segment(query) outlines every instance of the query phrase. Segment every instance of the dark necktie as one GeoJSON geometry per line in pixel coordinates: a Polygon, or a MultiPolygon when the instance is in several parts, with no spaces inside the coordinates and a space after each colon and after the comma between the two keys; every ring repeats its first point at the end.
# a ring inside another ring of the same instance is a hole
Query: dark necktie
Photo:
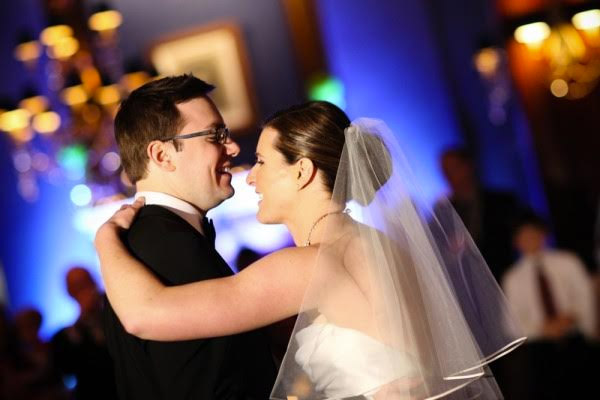
{"type": "Polygon", "coordinates": [[[210,244],[214,247],[216,236],[216,234],[214,226],[213,221],[205,217],[201,221],[202,230],[205,237],[210,244]]]}
{"type": "Polygon", "coordinates": [[[542,303],[544,310],[545,318],[547,319],[555,317],[557,313],[556,305],[552,294],[552,290],[549,282],[547,277],[544,273],[543,268],[543,264],[538,260],[536,267],[538,280],[539,292],[542,303]]]}

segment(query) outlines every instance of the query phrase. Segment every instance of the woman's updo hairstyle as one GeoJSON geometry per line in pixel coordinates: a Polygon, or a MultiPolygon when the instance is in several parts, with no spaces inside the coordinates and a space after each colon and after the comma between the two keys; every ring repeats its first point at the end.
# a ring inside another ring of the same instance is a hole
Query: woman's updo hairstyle
{"type": "MultiPolygon", "coordinates": [[[[292,164],[303,158],[309,158],[322,173],[326,188],[331,194],[333,192],[345,142],[345,130],[352,124],[345,113],[338,107],[331,103],[323,101],[311,101],[279,111],[265,121],[263,128],[269,127],[275,129],[278,133],[274,146],[284,157],[288,164],[292,164]]],[[[377,191],[389,178],[391,174],[391,160],[385,144],[378,136],[363,132],[360,136],[363,145],[360,151],[366,157],[384,157],[385,162],[375,164],[382,165],[370,172],[368,181],[365,187],[360,188],[350,188],[346,180],[337,183],[345,186],[338,188],[340,194],[346,193],[346,198],[342,201],[355,200],[363,205],[369,204],[377,191]]]]}
{"type": "Polygon", "coordinates": [[[346,135],[347,143],[346,142],[347,152],[351,154],[354,160],[353,166],[347,165],[349,158],[346,154],[341,161],[340,168],[348,173],[344,180],[340,180],[337,185],[336,191],[347,200],[354,200],[362,206],[366,206],[371,203],[379,189],[388,181],[392,174],[393,166],[390,152],[384,141],[380,136],[369,131],[369,127],[362,125],[359,121],[359,125],[352,125],[346,135]]]}
{"type": "Polygon", "coordinates": [[[278,131],[278,135],[274,145],[277,150],[281,153],[289,164],[293,164],[302,158],[309,158],[318,169],[322,171],[325,186],[332,193],[345,140],[344,131],[351,123],[346,114],[338,107],[331,103],[323,101],[312,101],[296,105],[278,112],[266,120],[264,127],[270,127],[278,131]]]}

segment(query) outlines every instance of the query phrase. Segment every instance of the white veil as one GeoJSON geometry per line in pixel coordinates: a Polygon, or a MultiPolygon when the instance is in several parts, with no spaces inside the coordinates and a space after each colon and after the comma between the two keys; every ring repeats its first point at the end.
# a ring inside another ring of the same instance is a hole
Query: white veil
{"type": "Polygon", "coordinates": [[[512,318],[500,289],[466,229],[448,202],[440,203],[433,209],[428,206],[393,134],[381,120],[359,119],[345,130],[346,139],[332,197],[332,208],[343,209],[351,200],[354,206],[351,214],[331,214],[321,222],[326,225],[315,268],[271,397],[275,399],[339,399],[346,398],[397,399],[473,398],[492,399],[502,397],[486,364],[512,350],[525,340],[512,318]]]}

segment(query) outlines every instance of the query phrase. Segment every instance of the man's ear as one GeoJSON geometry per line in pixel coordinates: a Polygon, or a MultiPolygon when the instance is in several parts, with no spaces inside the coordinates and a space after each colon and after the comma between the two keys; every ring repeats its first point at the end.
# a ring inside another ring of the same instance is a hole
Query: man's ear
{"type": "Polygon", "coordinates": [[[170,143],[156,140],[149,143],[147,147],[147,154],[150,161],[159,168],[168,171],[174,171],[176,166],[172,158],[172,155],[175,150],[174,146],[170,143]]]}
{"type": "Polygon", "coordinates": [[[297,185],[299,190],[304,188],[311,182],[312,182],[316,174],[317,169],[314,164],[313,161],[307,158],[302,158],[296,162],[296,169],[295,173],[297,174],[297,185]]]}

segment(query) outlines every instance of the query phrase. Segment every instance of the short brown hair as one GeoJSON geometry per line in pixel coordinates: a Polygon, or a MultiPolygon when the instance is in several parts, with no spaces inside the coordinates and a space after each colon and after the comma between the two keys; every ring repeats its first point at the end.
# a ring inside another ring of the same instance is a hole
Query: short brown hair
{"type": "Polygon", "coordinates": [[[135,183],[146,176],[148,160],[147,147],[150,142],[159,138],[166,139],[175,136],[184,122],[176,105],[196,98],[205,97],[215,87],[189,74],[168,77],[149,82],[132,92],[121,104],[115,119],[115,137],[120,151],[123,168],[132,183],[135,183]]]}

